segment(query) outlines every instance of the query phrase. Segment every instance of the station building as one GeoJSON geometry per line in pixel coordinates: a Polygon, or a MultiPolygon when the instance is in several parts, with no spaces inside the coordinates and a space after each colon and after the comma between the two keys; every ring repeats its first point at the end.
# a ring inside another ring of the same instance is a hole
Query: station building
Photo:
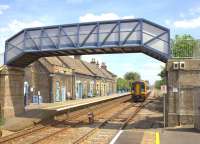
{"type": "Polygon", "coordinates": [[[102,96],[109,95],[116,92],[116,75],[111,72],[107,69],[107,67],[104,62],[101,65],[93,59],[90,63],[82,60],[80,56],[74,56],[74,58],[66,56],[61,56],[57,57],[47,57],[41,58],[37,61],[26,67],[25,71],[24,88],[24,99],[25,105],[34,102],[34,97],[40,96],[41,100],[40,101],[45,103],[54,102],[60,102],[72,99],[79,99],[98,96],[102,96]]]}

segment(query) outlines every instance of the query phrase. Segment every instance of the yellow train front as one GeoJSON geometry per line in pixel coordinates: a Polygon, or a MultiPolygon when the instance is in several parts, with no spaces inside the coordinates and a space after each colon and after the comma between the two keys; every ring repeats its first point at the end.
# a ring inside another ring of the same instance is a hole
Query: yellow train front
{"type": "Polygon", "coordinates": [[[132,98],[134,102],[143,102],[146,98],[148,94],[148,86],[147,82],[143,81],[136,81],[132,83],[131,92],[132,98]]]}

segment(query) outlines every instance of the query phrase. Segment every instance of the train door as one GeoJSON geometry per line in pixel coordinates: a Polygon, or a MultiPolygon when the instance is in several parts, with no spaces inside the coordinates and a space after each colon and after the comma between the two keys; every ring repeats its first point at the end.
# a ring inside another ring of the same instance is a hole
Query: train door
{"type": "Polygon", "coordinates": [[[140,85],[137,83],[136,82],[135,89],[135,95],[140,95],[140,85]]]}
{"type": "Polygon", "coordinates": [[[143,93],[144,94],[146,90],[145,89],[145,84],[143,82],[141,85],[141,93],[143,93]]]}

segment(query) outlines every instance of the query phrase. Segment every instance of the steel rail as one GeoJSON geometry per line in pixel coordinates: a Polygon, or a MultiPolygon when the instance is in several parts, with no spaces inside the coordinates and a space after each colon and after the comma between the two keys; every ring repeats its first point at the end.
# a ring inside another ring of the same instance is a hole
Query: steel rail
{"type": "MultiPolygon", "coordinates": [[[[19,132],[20,133],[15,133],[1,138],[0,140],[0,144],[3,143],[7,142],[23,137],[30,135],[33,133],[38,131],[41,130],[47,129],[51,127],[51,126],[55,126],[66,122],[67,120],[66,118],[65,120],[59,121],[53,122],[55,123],[51,123],[48,125],[44,125],[43,127],[43,125],[38,127],[38,125],[36,128],[34,127],[29,128],[19,132]]],[[[51,136],[66,130],[67,129],[69,129],[69,127],[67,127],[62,129],[58,131],[57,131],[54,133],[40,139],[35,142],[32,143],[37,143],[41,141],[46,139],[47,138],[51,137],[51,136]]],[[[71,119],[77,119],[84,115],[79,113],[71,117],[71,119]]],[[[124,97],[120,97],[119,99],[115,99],[116,101],[115,103],[122,101],[122,99],[126,99],[128,95],[124,97]]],[[[83,113],[88,111],[88,110],[88,108],[84,110],[85,111],[80,113],[83,113]]],[[[104,105],[102,104],[97,104],[97,106],[99,106],[104,105]]],[[[102,111],[97,114],[100,114],[104,112],[105,111],[102,111]]],[[[105,104],[105,103],[103,104],[110,106],[108,105],[110,104],[105,104]]],[[[111,102],[112,101],[108,101],[107,103],[111,102]]],[[[113,106],[114,108],[114,105],[113,106]]]]}
{"type": "MultiPolygon", "coordinates": [[[[85,141],[89,137],[96,132],[100,130],[100,128],[101,128],[108,122],[122,113],[128,109],[132,108],[132,104],[129,105],[116,113],[112,115],[112,116],[105,120],[99,125],[84,135],[72,143],[75,144],[79,144],[85,141]]],[[[134,113],[129,116],[118,130],[119,132],[119,130],[123,130],[126,127],[130,120],[134,118],[137,114],[142,109],[149,103],[151,102],[149,101],[145,102],[144,102],[139,105],[134,112],[134,113]]],[[[151,93],[148,93],[148,97],[150,94],[151,93]]]]}

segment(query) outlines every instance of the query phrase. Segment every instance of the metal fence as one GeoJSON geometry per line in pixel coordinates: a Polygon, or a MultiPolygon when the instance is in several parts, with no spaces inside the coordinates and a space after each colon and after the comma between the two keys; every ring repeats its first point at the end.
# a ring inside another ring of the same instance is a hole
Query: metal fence
{"type": "Polygon", "coordinates": [[[171,47],[172,53],[171,57],[174,58],[200,58],[200,40],[187,40],[175,41],[171,40],[171,47]]]}

